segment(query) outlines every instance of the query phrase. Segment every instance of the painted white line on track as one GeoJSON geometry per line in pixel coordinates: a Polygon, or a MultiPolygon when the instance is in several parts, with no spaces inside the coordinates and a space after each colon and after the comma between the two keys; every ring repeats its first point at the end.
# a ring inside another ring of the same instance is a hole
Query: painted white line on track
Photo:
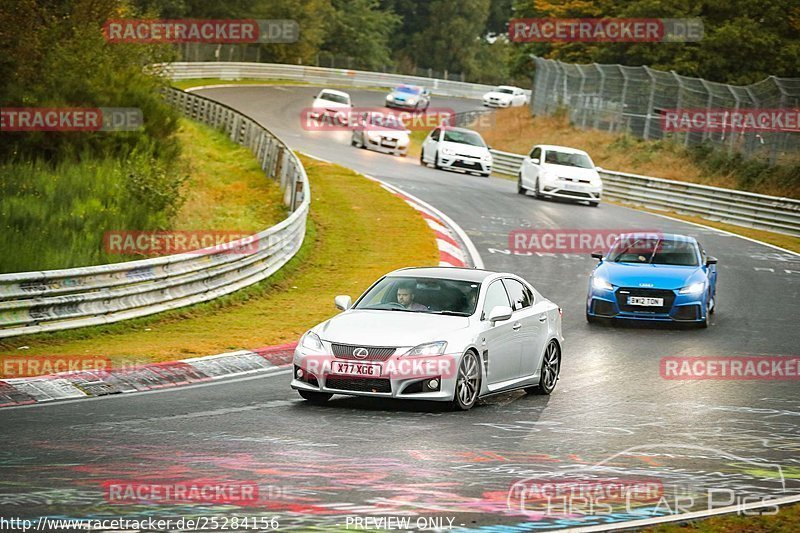
{"type": "Polygon", "coordinates": [[[224,376],[200,383],[179,386],[169,387],[145,391],[139,391],[72,399],[60,401],[54,401],[3,407],[0,411],[19,409],[24,409],[48,406],[64,405],[70,403],[91,401],[125,397],[126,398],[136,395],[162,393],[192,389],[224,384],[241,382],[291,373],[293,369],[283,366],[279,366],[261,371],[256,375],[248,375],[226,379],[224,376]]]}

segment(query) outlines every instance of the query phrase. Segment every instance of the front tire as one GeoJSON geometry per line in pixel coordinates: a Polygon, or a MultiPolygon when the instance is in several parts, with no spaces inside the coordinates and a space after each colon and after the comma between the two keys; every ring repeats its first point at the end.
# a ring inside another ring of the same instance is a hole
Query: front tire
{"type": "Polygon", "coordinates": [[[424,149],[421,149],[419,161],[422,166],[426,167],[428,166],[424,159],[424,149]]]}
{"type": "Polygon", "coordinates": [[[542,194],[540,193],[539,180],[538,175],[534,184],[534,197],[538,199],[542,199],[542,194]]]}
{"type": "Polygon", "coordinates": [[[535,387],[529,387],[525,389],[529,394],[546,395],[551,394],[555,388],[560,375],[561,359],[561,351],[559,345],[555,340],[551,340],[545,351],[540,372],[540,378],[539,385],[535,387]]]}
{"type": "Polygon", "coordinates": [[[301,397],[310,403],[316,405],[321,405],[326,403],[334,394],[329,393],[325,393],[313,391],[303,390],[297,390],[301,397]]]}
{"type": "Polygon", "coordinates": [[[521,173],[518,177],[517,187],[518,191],[517,189],[518,194],[525,195],[526,195],[527,192],[525,188],[523,187],[522,182],[521,173]]]}
{"type": "Polygon", "coordinates": [[[590,201],[589,204],[589,206],[594,207],[598,207],[599,203],[600,202],[594,201],[590,201]]]}
{"type": "Polygon", "coordinates": [[[434,162],[434,168],[435,168],[441,171],[442,167],[439,162],[439,154],[438,150],[436,151],[434,162]]]}
{"type": "Polygon", "coordinates": [[[472,408],[477,401],[480,391],[481,381],[480,362],[477,355],[473,351],[469,351],[463,356],[459,365],[454,396],[452,403],[454,409],[467,411],[472,408]]]}

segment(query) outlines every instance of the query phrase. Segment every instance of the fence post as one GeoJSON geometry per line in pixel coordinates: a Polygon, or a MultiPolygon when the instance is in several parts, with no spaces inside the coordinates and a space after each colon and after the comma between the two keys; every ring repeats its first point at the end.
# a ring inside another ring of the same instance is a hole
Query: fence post
{"type": "Polygon", "coordinates": [[[656,83],[655,78],[648,67],[642,66],[650,79],[650,94],[647,105],[645,124],[643,134],[644,140],[649,140],[650,136],[650,131],[654,101],[656,83]]]}
{"type": "Polygon", "coordinates": [[[600,116],[604,107],[605,98],[604,94],[605,88],[606,75],[602,68],[596,63],[593,63],[593,65],[598,72],[600,77],[600,83],[598,91],[598,106],[594,109],[594,114],[593,129],[599,129],[599,122],[600,116]]]}
{"type": "MultiPolygon", "coordinates": [[[[625,120],[624,116],[625,116],[626,101],[628,86],[628,77],[625,72],[621,65],[617,65],[623,78],[623,86],[620,99],[621,101],[618,124],[623,124],[625,120]]],[[[615,131],[610,125],[609,131],[615,131]]],[[[627,132],[627,125],[626,130],[627,132]]]]}

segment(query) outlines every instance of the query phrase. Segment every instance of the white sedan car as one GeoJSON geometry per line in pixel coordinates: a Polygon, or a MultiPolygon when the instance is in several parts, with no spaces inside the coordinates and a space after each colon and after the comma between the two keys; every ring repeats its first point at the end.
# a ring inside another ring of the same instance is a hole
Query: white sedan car
{"type": "Polygon", "coordinates": [[[352,106],[350,95],[346,92],[330,89],[323,89],[313,100],[310,116],[314,118],[320,118],[324,116],[336,117],[346,123],[348,115],[352,106]]]}
{"type": "Polygon", "coordinates": [[[523,89],[512,86],[498,86],[497,88],[483,95],[482,101],[484,106],[493,107],[509,107],[524,106],[529,102],[529,98],[523,89]]]}
{"type": "Polygon", "coordinates": [[[515,275],[468,268],[432,267],[400,269],[377,280],[352,306],[350,296],[336,296],[335,303],[343,312],[311,329],[303,335],[294,353],[292,386],[306,401],[324,403],[335,394],[452,402],[453,408],[467,410],[474,406],[479,397],[520,388],[530,393],[550,394],[554,390],[560,373],[562,348],[561,309],[539,293],[526,281],[515,275]]]}
{"type": "Polygon", "coordinates": [[[595,166],[588,154],[582,150],[560,146],[536,145],[523,160],[518,177],[518,192],[525,195],[531,189],[537,198],[546,197],[556,197],[580,201],[586,201],[592,206],[598,206],[602,195],[602,181],[598,173],[599,168],[595,166]]]}
{"type": "Polygon", "coordinates": [[[360,115],[353,126],[353,131],[351,139],[351,144],[358,147],[382,152],[386,152],[405,157],[408,151],[410,130],[406,129],[405,125],[399,117],[395,115],[372,112],[368,112],[360,115]]]}
{"type": "Polygon", "coordinates": [[[426,166],[431,163],[438,169],[452,169],[478,173],[478,174],[487,178],[491,173],[493,158],[487,145],[479,133],[465,128],[441,126],[434,129],[423,142],[420,155],[420,164],[426,166]]]}

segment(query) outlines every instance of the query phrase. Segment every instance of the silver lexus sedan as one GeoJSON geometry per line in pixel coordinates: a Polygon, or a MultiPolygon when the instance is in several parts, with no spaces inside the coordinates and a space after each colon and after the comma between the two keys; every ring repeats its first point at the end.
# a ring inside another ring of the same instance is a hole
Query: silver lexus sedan
{"type": "Polygon", "coordinates": [[[559,377],[563,339],[561,327],[561,308],[541,295],[525,280],[513,274],[454,267],[401,268],[377,280],[353,305],[349,296],[336,296],[335,305],[344,312],[310,329],[303,335],[294,352],[292,388],[311,403],[324,403],[336,394],[452,402],[454,409],[469,410],[481,396],[518,389],[531,393],[551,394],[559,377]]]}

